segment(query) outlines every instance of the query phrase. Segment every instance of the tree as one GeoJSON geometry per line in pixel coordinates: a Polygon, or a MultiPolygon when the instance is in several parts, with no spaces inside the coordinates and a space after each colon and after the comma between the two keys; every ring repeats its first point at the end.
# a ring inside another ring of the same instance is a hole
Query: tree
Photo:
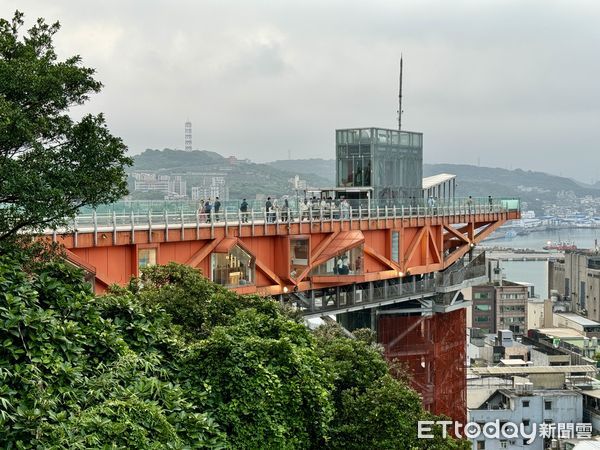
{"type": "Polygon", "coordinates": [[[101,448],[224,448],[224,436],[213,419],[191,402],[189,394],[177,382],[179,371],[175,355],[183,344],[177,340],[177,331],[164,311],[142,307],[131,295],[95,297],[79,272],[61,262],[49,262],[31,272],[24,272],[20,253],[0,254],[0,422],[0,448],[101,448]]]}
{"type": "Polygon", "coordinates": [[[317,353],[313,336],[303,323],[292,319],[274,300],[253,296],[242,297],[202,277],[198,270],[172,263],[166,266],[157,266],[146,268],[139,280],[130,282],[130,289],[145,308],[163,309],[170,315],[189,345],[182,351],[180,382],[194,402],[204,411],[210,412],[227,435],[227,443],[232,448],[300,448],[321,447],[327,439],[332,412],[330,377],[317,353]]]}
{"type": "Polygon", "coordinates": [[[353,340],[344,335],[337,324],[321,326],[315,330],[318,351],[334,384],[332,394],[335,412],[330,427],[330,439],[326,446],[331,449],[361,449],[365,448],[388,449],[428,449],[445,450],[470,448],[470,442],[456,440],[450,437],[442,438],[441,427],[437,426],[433,427],[434,439],[417,439],[418,420],[442,420],[424,410],[419,394],[408,385],[406,374],[398,373],[402,370],[399,364],[388,365],[383,356],[381,347],[373,342],[373,334],[361,329],[353,340]]]}
{"type": "Polygon", "coordinates": [[[128,193],[124,167],[131,164],[132,160],[125,156],[126,147],[120,138],[113,136],[106,127],[104,116],[87,114],[77,122],[69,116],[70,108],[84,104],[91,94],[100,92],[102,84],[94,79],[94,69],[82,66],[79,55],[59,60],[53,45],[53,38],[60,28],[58,22],[48,26],[42,18],[22,36],[23,14],[17,11],[11,21],[0,19],[0,205],[0,242],[11,240],[21,230],[36,231],[65,224],[83,206],[93,206],[114,201],[128,193]]]}

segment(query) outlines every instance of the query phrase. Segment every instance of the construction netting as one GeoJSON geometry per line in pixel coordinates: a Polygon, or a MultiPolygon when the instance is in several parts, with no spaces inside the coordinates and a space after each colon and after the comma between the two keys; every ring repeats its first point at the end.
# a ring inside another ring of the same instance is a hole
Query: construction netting
{"type": "Polygon", "coordinates": [[[384,345],[387,359],[396,360],[405,366],[411,377],[411,384],[422,396],[425,408],[435,414],[442,414],[466,424],[466,317],[465,308],[446,313],[437,313],[429,316],[417,315],[380,315],[378,325],[378,341],[384,345]]]}

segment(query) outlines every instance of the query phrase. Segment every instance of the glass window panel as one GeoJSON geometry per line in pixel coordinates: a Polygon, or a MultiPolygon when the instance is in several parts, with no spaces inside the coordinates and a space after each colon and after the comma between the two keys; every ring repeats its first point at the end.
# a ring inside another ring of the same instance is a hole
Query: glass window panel
{"type": "Polygon", "coordinates": [[[229,253],[213,253],[211,259],[212,278],[215,283],[230,287],[234,287],[251,284],[255,283],[255,265],[254,258],[240,247],[235,245],[229,253]]]}
{"type": "Polygon", "coordinates": [[[399,232],[395,231],[392,231],[392,247],[391,251],[392,259],[393,261],[398,262],[399,260],[399,232]]]}
{"type": "Polygon", "coordinates": [[[309,255],[309,242],[308,238],[303,238],[299,239],[290,239],[290,277],[293,279],[297,278],[308,265],[309,255]]]}
{"type": "Polygon", "coordinates": [[[354,158],[342,158],[339,162],[339,168],[340,186],[354,186],[354,173],[353,164],[354,158]]]}
{"type": "Polygon", "coordinates": [[[364,255],[363,246],[361,245],[340,253],[334,257],[316,267],[311,271],[311,275],[349,275],[362,274],[364,269],[364,255]]]}
{"type": "Polygon", "coordinates": [[[358,158],[354,160],[354,186],[363,186],[364,180],[363,169],[363,165],[362,167],[363,162],[362,158],[358,158]]]}
{"type": "Polygon", "coordinates": [[[156,265],[156,252],[157,252],[156,248],[149,248],[147,249],[140,249],[138,252],[138,267],[141,268],[156,265]]]}

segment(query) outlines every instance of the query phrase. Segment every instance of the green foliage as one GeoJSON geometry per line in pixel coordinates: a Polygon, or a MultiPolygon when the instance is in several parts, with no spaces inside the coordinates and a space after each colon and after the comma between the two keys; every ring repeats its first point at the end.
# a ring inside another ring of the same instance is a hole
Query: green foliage
{"type": "Polygon", "coordinates": [[[353,387],[342,392],[341,404],[336,419],[336,425],[332,434],[332,447],[336,448],[359,449],[369,448],[388,449],[408,449],[418,447],[419,441],[417,437],[417,420],[423,416],[423,412],[419,395],[387,374],[374,380],[365,388],[353,387]]]}
{"type": "Polygon", "coordinates": [[[181,326],[182,332],[189,339],[200,339],[208,337],[215,326],[228,324],[238,311],[247,308],[254,308],[274,314],[280,310],[275,303],[256,296],[241,297],[221,286],[214,283],[202,276],[198,270],[190,267],[173,263],[163,266],[146,267],[139,279],[133,279],[130,283],[130,289],[141,303],[147,307],[164,309],[172,318],[173,322],[181,326]]]}
{"type": "Polygon", "coordinates": [[[360,339],[348,339],[336,324],[311,331],[272,300],[255,296],[241,297],[204,279],[197,270],[175,264],[149,268],[126,288],[115,287],[107,296],[94,297],[80,272],[54,259],[30,265],[23,264],[28,257],[11,251],[0,258],[0,425],[6,432],[0,435],[0,447],[35,448],[139,448],[143,449],[174,448],[394,448],[460,449],[465,443],[442,437],[438,428],[434,440],[417,440],[417,420],[433,418],[423,410],[418,394],[392,375],[370,331],[359,332],[360,339]]]}
{"type": "Polygon", "coordinates": [[[229,325],[215,328],[208,339],[202,341],[190,348],[186,360],[188,371],[186,377],[191,387],[208,383],[211,387],[207,405],[211,405],[216,419],[226,432],[229,445],[233,448],[306,448],[317,446],[325,441],[332,412],[327,374],[313,347],[313,340],[304,326],[289,320],[280,314],[261,313],[254,309],[248,309],[235,316],[229,325]]]}
{"type": "Polygon", "coordinates": [[[102,85],[93,78],[94,70],[81,65],[81,58],[77,55],[60,62],[54,49],[53,38],[60,28],[58,23],[47,25],[42,18],[22,37],[20,31],[23,24],[23,14],[17,11],[11,21],[0,19],[0,205],[0,241],[13,239],[18,231],[24,228],[32,231],[63,224],[83,205],[93,206],[114,201],[126,194],[127,190],[124,167],[133,161],[123,155],[126,149],[120,138],[112,136],[108,130],[103,115],[86,115],[77,123],[67,115],[70,107],[86,103],[90,94],[99,92],[102,85]]]}
{"type": "Polygon", "coordinates": [[[407,385],[408,376],[402,370],[402,366],[396,363],[389,366],[383,358],[382,348],[373,342],[373,334],[365,330],[358,330],[356,340],[346,337],[337,324],[318,327],[315,331],[319,353],[334,384],[333,395],[335,413],[330,428],[330,439],[326,447],[333,449],[361,449],[365,448],[388,449],[453,449],[468,448],[468,442],[457,441],[449,437],[443,439],[440,427],[434,427],[435,440],[417,439],[418,420],[440,420],[424,410],[418,393],[407,385]]]}
{"type": "Polygon", "coordinates": [[[6,432],[0,434],[0,447],[16,446],[25,447],[61,448],[67,445],[77,448],[95,447],[94,442],[112,442],[115,447],[130,448],[134,438],[145,444],[137,448],[179,448],[185,446],[217,448],[222,445],[222,437],[215,423],[192,404],[176,381],[176,369],[164,362],[165,350],[175,348],[177,344],[168,340],[172,333],[169,317],[163,312],[144,310],[129,297],[117,299],[112,297],[95,298],[79,272],[61,263],[51,262],[29,273],[23,271],[18,254],[4,254],[0,259],[0,426],[6,432]]]}
{"type": "Polygon", "coordinates": [[[256,296],[241,297],[201,277],[197,270],[175,264],[147,268],[139,279],[131,281],[130,288],[144,305],[153,308],[164,308],[181,328],[181,332],[191,344],[183,353],[180,379],[196,403],[212,413],[227,435],[227,443],[234,448],[307,448],[325,441],[332,413],[329,378],[315,349],[313,337],[303,324],[293,320],[274,301],[256,296]]]}

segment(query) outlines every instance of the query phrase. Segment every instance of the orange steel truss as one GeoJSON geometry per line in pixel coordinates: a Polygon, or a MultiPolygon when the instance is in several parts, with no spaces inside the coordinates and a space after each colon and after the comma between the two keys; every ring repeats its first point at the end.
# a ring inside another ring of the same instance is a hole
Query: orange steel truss
{"type": "MultiPolygon", "coordinates": [[[[442,271],[462,257],[506,221],[520,217],[519,211],[508,211],[426,216],[359,218],[352,220],[329,220],[268,223],[245,223],[172,227],[123,228],[83,230],[51,236],[55,241],[64,244],[69,260],[93,274],[96,292],[102,293],[112,283],[124,284],[139,273],[138,256],[141,249],[156,248],[156,263],[163,264],[174,261],[194,267],[211,277],[211,254],[227,252],[236,244],[254,258],[255,269],[254,284],[234,288],[239,294],[254,293],[277,295],[292,291],[305,291],[442,271]],[[361,272],[347,275],[313,274],[312,270],[334,256],[357,246],[362,246],[364,254],[361,272]],[[291,240],[300,238],[308,239],[308,255],[306,267],[292,278],[290,271],[291,240]],[[398,242],[398,249],[392,249],[392,242],[398,242]]],[[[464,365],[466,338],[465,310],[459,309],[451,312],[429,315],[381,315],[378,322],[379,341],[385,345],[387,357],[406,362],[413,375],[413,386],[422,394],[424,405],[434,413],[442,413],[465,423],[466,410],[464,365]]]]}
{"type": "Polygon", "coordinates": [[[156,249],[156,263],[176,262],[195,267],[210,277],[210,254],[238,245],[255,258],[256,275],[254,284],[234,288],[241,294],[257,292],[266,295],[276,295],[294,289],[299,291],[441,271],[452,264],[505,222],[519,217],[519,211],[489,212],[489,213],[356,219],[352,221],[335,220],[249,224],[223,225],[195,227],[138,229],[82,230],[53,235],[54,240],[64,245],[69,259],[95,276],[95,290],[102,293],[110,283],[124,284],[139,273],[138,251],[149,248],[156,249]],[[360,274],[348,275],[311,275],[311,270],[338,252],[362,244],[364,249],[364,265],[360,274]],[[290,275],[290,239],[299,237],[307,238],[309,242],[308,266],[293,279],[290,275]],[[398,232],[398,260],[392,260],[392,232],[398,232]]]}
{"type": "Polygon", "coordinates": [[[414,315],[380,316],[378,323],[378,341],[384,345],[386,357],[391,360],[398,360],[406,365],[410,375],[412,387],[421,394],[424,406],[434,414],[443,414],[456,421],[466,424],[466,375],[465,371],[466,355],[466,310],[462,308],[454,311],[430,316],[414,315]]]}

